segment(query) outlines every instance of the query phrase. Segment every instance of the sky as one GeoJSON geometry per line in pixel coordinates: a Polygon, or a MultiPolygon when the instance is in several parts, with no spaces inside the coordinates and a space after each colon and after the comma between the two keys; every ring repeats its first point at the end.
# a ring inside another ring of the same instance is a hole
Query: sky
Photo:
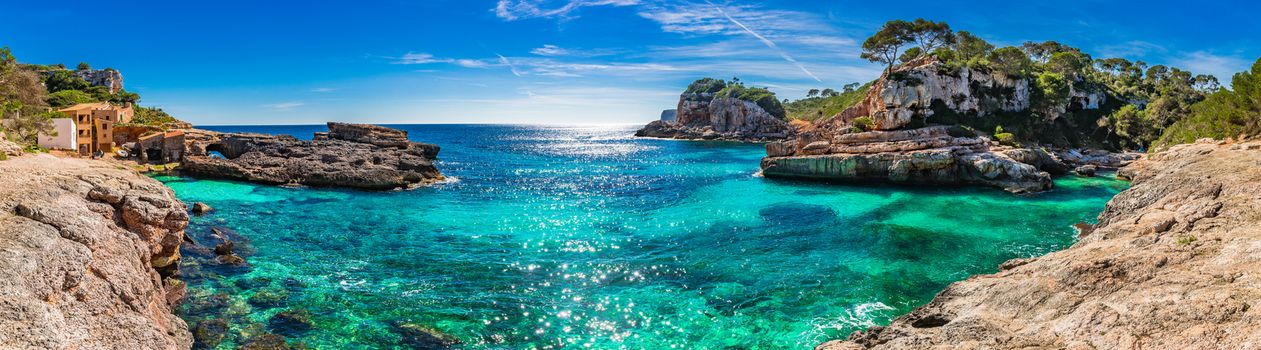
{"type": "Polygon", "coordinates": [[[1051,39],[1082,48],[1096,58],[1122,57],[1214,75],[1226,83],[1232,73],[1247,69],[1261,54],[1261,27],[1254,19],[1261,6],[1241,1],[1154,2],[1110,1],[949,1],[617,0],[239,1],[47,1],[11,0],[0,11],[0,46],[9,46],[21,62],[47,64],[89,62],[94,68],[113,67],[123,72],[126,89],[142,94],[141,105],[161,107],[176,117],[200,125],[261,124],[316,124],[328,121],[387,123],[615,124],[648,122],[677,103],[678,94],[692,81],[701,77],[740,78],[745,84],[769,88],[781,98],[799,99],[810,88],[838,88],[851,82],[866,82],[878,77],[882,65],[859,59],[860,44],[887,20],[923,18],[948,22],[954,30],[967,30],[1000,46],[1051,39]]]}

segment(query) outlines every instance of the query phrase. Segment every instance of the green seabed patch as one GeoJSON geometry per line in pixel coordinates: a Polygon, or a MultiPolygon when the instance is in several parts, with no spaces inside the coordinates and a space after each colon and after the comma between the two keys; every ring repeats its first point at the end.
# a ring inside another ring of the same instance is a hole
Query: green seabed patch
{"type": "Polygon", "coordinates": [[[836,185],[765,179],[753,176],[761,148],[754,146],[706,147],[671,141],[610,139],[615,144],[635,143],[634,154],[621,156],[566,147],[538,150],[550,143],[527,137],[498,154],[456,143],[453,135],[445,158],[460,160],[442,168],[461,181],[413,191],[373,192],[263,186],[236,182],[160,177],[186,202],[204,201],[217,209],[209,215],[194,217],[187,232],[204,244],[212,227],[228,228],[249,241],[242,244],[250,269],[216,266],[188,251],[183,265],[191,296],[179,312],[194,325],[223,318],[230,327],[220,348],[231,348],[251,336],[267,332],[284,332],[289,341],[317,348],[407,348],[422,340],[415,329],[432,329],[459,339],[458,349],[594,347],[599,348],[807,348],[889,320],[927,301],[948,284],[974,274],[992,272],[1006,259],[1041,255],[1074,242],[1073,222],[1092,221],[1109,198],[1127,185],[1112,178],[1058,177],[1054,192],[1018,197],[987,188],[942,189],[836,185]],[[298,331],[270,324],[278,312],[301,309],[310,312],[311,330],[298,331]]]}

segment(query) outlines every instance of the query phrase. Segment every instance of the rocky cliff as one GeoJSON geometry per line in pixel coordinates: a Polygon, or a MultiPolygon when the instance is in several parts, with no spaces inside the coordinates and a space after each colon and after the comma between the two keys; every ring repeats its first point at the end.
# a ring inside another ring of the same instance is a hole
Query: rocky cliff
{"type": "Polygon", "coordinates": [[[100,161],[56,158],[45,153],[0,160],[0,330],[0,347],[8,349],[188,349],[193,341],[185,323],[172,313],[173,306],[184,296],[184,284],[176,279],[180,248],[188,218],[185,207],[162,183],[100,161]]]}
{"type": "Polygon", "coordinates": [[[443,176],[434,165],[440,147],[430,144],[411,142],[404,131],[371,125],[336,123],[328,123],[329,131],[316,134],[312,141],[299,140],[291,136],[238,133],[222,133],[202,130],[186,131],[188,146],[180,170],[193,175],[235,179],[272,184],[298,184],[312,186],[331,186],[381,190],[410,187],[442,180],[443,176]],[[217,152],[224,157],[211,156],[210,152],[217,152]]]}
{"type": "Polygon", "coordinates": [[[728,97],[721,97],[711,92],[703,93],[685,93],[681,95],[673,120],[656,120],[636,132],[636,136],[684,139],[755,141],[782,140],[790,135],[792,129],[783,118],[774,116],[754,102],[728,97]]]}
{"type": "MultiPolygon", "coordinates": [[[[922,59],[899,67],[874,83],[863,100],[833,117],[817,121],[812,125],[799,131],[793,139],[767,144],[767,156],[762,162],[763,174],[769,177],[862,181],[876,180],[912,184],[974,184],[998,187],[1014,193],[1036,192],[1052,188],[1050,175],[1071,169],[1069,162],[1086,162],[1087,157],[1075,151],[1049,152],[1040,148],[1003,147],[992,137],[974,127],[999,125],[1014,113],[1027,113],[1033,106],[1028,79],[1014,79],[1000,73],[961,68],[953,69],[934,59],[922,59]],[[1075,154],[1077,157],[1060,157],[1059,154],[1075,154]]],[[[1058,119],[1056,111],[1096,108],[1106,96],[1074,91],[1067,104],[1047,111],[1041,118],[1058,119]]],[[[1021,114],[1024,119],[1033,116],[1021,114]]]]}
{"type": "Polygon", "coordinates": [[[976,276],[949,286],[926,305],[894,320],[890,325],[852,334],[847,340],[824,343],[818,350],[890,349],[1254,349],[1261,343],[1261,308],[1251,306],[1261,300],[1261,281],[1255,271],[1261,271],[1261,239],[1261,142],[1233,144],[1209,141],[1175,147],[1130,165],[1119,173],[1133,179],[1133,186],[1110,200],[1095,226],[1082,230],[1079,241],[1065,250],[1040,257],[1007,261],[996,274],[976,276]]]}

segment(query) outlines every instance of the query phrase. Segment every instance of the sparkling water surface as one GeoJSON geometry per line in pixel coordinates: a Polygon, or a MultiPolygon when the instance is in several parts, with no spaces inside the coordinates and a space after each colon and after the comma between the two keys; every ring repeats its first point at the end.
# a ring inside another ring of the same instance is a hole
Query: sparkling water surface
{"type": "MultiPolygon", "coordinates": [[[[633,126],[581,127],[484,125],[394,125],[410,132],[411,139],[441,145],[439,168],[452,180],[417,190],[382,192],[269,186],[227,181],[160,176],[185,202],[206,202],[217,211],[193,218],[188,233],[205,242],[214,226],[239,232],[249,269],[214,266],[186,249],[183,265],[191,296],[179,312],[192,324],[215,318],[227,319],[231,329],[221,348],[231,348],[249,336],[267,332],[285,333],[292,343],[327,349],[409,348],[418,345],[402,335],[401,324],[434,329],[459,339],[458,349],[806,349],[866,327],[881,324],[924,303],[948,284],[978,273],[991,273],[1006,259],[1042,255],[1073,243],[1073,222],[1092,221],[1108,199],[1128,185],[1111,177],[1057,179],[1054,192],[1020,197],[985,188],[938,189],[848,185],[766,179],[755,175],[764,150],[759,144],[636,139],[633,126]],[[314,329],[299,331],[268,326],[269,317],[292,308],[310,310],[314,329]]],[[[207,127],[214,130],[283,133],[308,138],[324,126],[207,127]]]]}

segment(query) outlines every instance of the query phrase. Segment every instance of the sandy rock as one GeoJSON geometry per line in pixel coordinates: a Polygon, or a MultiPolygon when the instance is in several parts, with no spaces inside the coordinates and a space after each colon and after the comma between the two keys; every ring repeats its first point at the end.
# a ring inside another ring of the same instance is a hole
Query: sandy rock
{"type": "Polygon", "coordinates": [[[172,303],[181,299],[183,284],[174,281],[181,242],[188,219],[185,206],[161,183],[101,161],[56,158],[46,153],[0,161],[0,197],[0,282],[0,344],[8,348],[73,349],[187,349],[193,342],[186,324],[172,313],[172,303]]]}
{"type": "Polygon", "coordinates": [[[1261,315],[1254,305],[1261,297],[1261,280],[1253,276],[1261,267],[1261,196],[1261,150],[1248,150],[1208,142],[1178,146],[1135,162],[1123,170],[1134,179],[1134,186],[1117,195],[1107,205],[1092,230],[1083,230],[1081,239],[1070,248],[1027,261],[1005,263],[997,274],[975,276],[949,286],[928,304],[894,320],[889,326],[872,328],[819,346],[819,350],[862,349],[1254,349],[1261,343],[1261,315]]]}

